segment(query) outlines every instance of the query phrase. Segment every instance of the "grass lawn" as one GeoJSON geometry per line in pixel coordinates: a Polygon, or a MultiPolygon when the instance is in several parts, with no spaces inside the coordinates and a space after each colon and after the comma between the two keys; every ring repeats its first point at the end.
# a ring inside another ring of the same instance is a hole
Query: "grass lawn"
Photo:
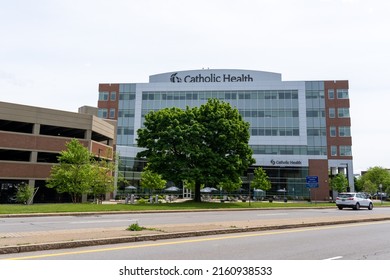
{"type": "MultiPolygon", "coordinates": [[[[214,202],[206,202],[198,203],[190,201],[185,202],[175,203],[147,204],[98,204],[84,203],[74,204],[70,203],[48,204],[19,205],[17,204],[0,204],[0,214],[15,214],[38,213],[55,213],[78,212],[104,212],[108,211],[112,212],[131,211],[148,211],[171,210],[180,210],[215,209],[250,208],[254,209],[275,208],[308,207],[308,208],[325,207],[336,207],[334,203],[319,202],[315,203],[303,202],[290,202],[286,203],[280,202],[275,202],[271,203],[267,202],[251,202],[250,207],[248,202],[238,202],[234,203],[228,202],[224,203],[214,202]]],[[[385,202],[382,206],[390,206],[390,202],[385,202]]],[[[380,207],[381,203],[375,203],[375,207],[380,207]]]]}
{"type": "Polygon", "coordinates": [[[331,206],[334,204],[328,203],[310,203],[306,202],[298,203],[283,203],[275,202],[271,203],[267,202],[251,202],[250,207],[248,202],[238,202],[234,203],[228,202],[224,203],[210,202],[206,202],[198,203],[189,201],[191,202],[173,203],[149,204],[98,204],[84,203],[74,204],[70,203],[50,204],[36,204],[30,205],[4,204],[0,205],[0,214],[12,214],[35,213],[50,213],[73,212],[96,212],[113,211],[117,212],[124,211],[147,211],[170,210],[185,210],[208,209],[221,209],[244,208],[250,208],[291,207],[308,207],[331,206]]]}

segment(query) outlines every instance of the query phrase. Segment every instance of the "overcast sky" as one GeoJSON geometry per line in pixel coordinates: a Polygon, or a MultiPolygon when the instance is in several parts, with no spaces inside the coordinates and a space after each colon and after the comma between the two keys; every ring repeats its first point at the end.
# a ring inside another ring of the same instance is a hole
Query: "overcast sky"
{"type": "Polygon", "coordinates": [[[390,1],[365,0],[163,0],[0,0],[0,101],[72,111],[84,105],[97,106],[98,83],[147,82],[149,75],[172,71],[206,68],[222,69],[229,68],[268,71],[282,73],[282,80],[349,80],[350,90],[354,167],[355,173],[373,166],[390,167],[389,129],[390,59],[390,1]]]}

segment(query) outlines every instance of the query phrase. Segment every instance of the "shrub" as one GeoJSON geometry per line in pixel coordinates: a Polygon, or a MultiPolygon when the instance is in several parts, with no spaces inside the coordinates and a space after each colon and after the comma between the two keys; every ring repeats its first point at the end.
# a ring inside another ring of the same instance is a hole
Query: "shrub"
{"type": "Polygon", "coordinates": [[[145,229],[145,228],[138,225],[138,223],[134,223],[130,225],[127,229],[127,230],[132,231],[141,231],[145,229]]]}
{"type": "Polygon", "coordinates": [[[18,186],[18,189],[16,195],[16,200],[18,203],[27,204],[28,201],[32,198],[34,190],[34,188],[29,186],[30,185],[22,184],[18,186]]]}

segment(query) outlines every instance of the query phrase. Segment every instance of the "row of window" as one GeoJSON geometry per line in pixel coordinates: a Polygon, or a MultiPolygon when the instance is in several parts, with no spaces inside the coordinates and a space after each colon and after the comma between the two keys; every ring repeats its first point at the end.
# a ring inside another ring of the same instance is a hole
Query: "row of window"
{"type": "Polygon", "coordinates": [[[272,118],[281,117],[281,118],[286,117],[290,118],[293,117],[299,117],[299,111],[297,110],[239,110],[239,113],[244,117],[272,118]]]}
{"type": "Polygon", "coordinates": [[[326,146],[320,146],[316,147],[312,146],[302,146],[282,145],[253,145],[249,146],[252,148],[254,154],[273,155],[326,155],[327,151],[326,146]]]}
{"type": "Polygon", "coordinates": [[[117,93],[114,91],[109,92],[105,91],[101,92],[99,92],[99,99],[97,100],[102,101],[108,101],[108,100],[112,101],[116,101],[117,97],[117,93]]]}
{"type": "MultiPolygon", "coordinates": [[[[250,131],[252,136],[299,136],[299,128],[251,128],[250,131]]],[[[308,128],[307,131],[307,136],[326,136],[326,130],[323,128],[308,128]]],[[[118,135],[134,135],[134,129],[130,127],[118,127],[117,132],[118,135]]],[[[350,137],[351,135],[350,131],[350,127],[346,127],[342,126],[344,127],[339,127],[339,137],[350,137]]],[[[330,127],[330,137],[336,137],[336,127],[330,127]]]]}
{"type": "MultiPolygon", "coordinates": [[[[299,117],[299,110],[239,110],[240,114],[244,117],[257,117],[261,118],[284,117],[299,117]]],[[[115,118],[115,114],[116,110],[112,108],[109,110],[105,108],[100,108],[98,112],[98,116],[102,118],[115,118]]],[[[135,116],[135,109],[128,109],[126,110],[120,110],[118,113],[118,117],[130,118],[135,116]]],[[[325,117],[325,111],[320,109],[321,110],[308,110],[306,113],[306,117],[325,117]]],[[[337,108],[337,118],[350,118],[349,108],[337,108]]],[[[336,108],[329,108],[329,118],[336,118],[336,108]]],[[[146,109],[142,111],[142,117],[152,110],[146,109]]]]}
{"type": "Polygon", "coordinates": [[[299,136],[299,128],[274,128],[251,128],[251,130],[250,131],[252,136],[299,136]]]}
{"type": "MultiPolygon", "coordinates": [[[[340,137],[350,137],[351,135],[351,128],[348,126],[342,126],[338,127],[338,129],[339,134],[338,135],[340,137]]],[[[337,128],[335,126],[331,126],[330,129],[330,137],[335,137],[337,136],[337,128]]]]}
{"type": "MultiPolygon", "coordinates": [[[[244,117],[299,117],[299,110],[239,110],[240,114],[244,117]]],[[[306,112],[306,117],[325,117],[325,110],[310,110],[306,112]]],[[[337,118],[350,118],[349,108],[337,108],[337,118]]],[[[329,108],[329,118],[336,118],[336,108],[329,108]]],[[[158,109],[155,110],[151,109],[143,109],[142,112],[142,117],[144,117],[148,112],[153,111],[157,111],[158,109]]]]}
{"type": "Polygon", "coordinates": [[[352,156],[352,147],[350,146],[331,146],[331,156],[352,156]]]}
{"type": "MultiPolygon", "coordinates": [[[[257,91],[200,91],[202,92],[194,91],[173,91],[169,92],[153,91],[144,91],[141,99],[146,100],[202,100],[210,98],[226,99],[230,100],[241,99],[298,99],[298,90],[277,90],[273,91],[259,90],[257,91]]],[[[348,89],[337,89],[335,94],[335,89],[328,89],[328,98],[331,99],[349,99],[349,94],[348,89]]],[[[99,92],[99,101],[116,101],[117,97],[117,92],[115,91],[107,92],[109,91],[99,92]]],[[[324,96],[322,91],[314,91],[316,92],[306,91],[306,99],[310,99],[323,98],[324,96]]],[[[127,93],[123,94],[120,94],[120,100],[134,100],[136,95],[133,93],[127,93]]]]}
{"type": "Polygon", "coordinates": [[[328,98],[331,99],[335,99],[335,95],[336,97],[337,95],[337,99],[349,99],[349,96],[348,89],[337,89],[336,91],[336,95],[334,89],[328,89],[328,98]]]}
{"type": "Polygon", "coordinates": [[[109,109],[105,108],[99,108],[98,111],[98,116],[99,118],[110,119],[115,119],[115,117],[116,109],[112,108],[109,109]]]}
{"type": "MultiPolygon", "coordinates": [[[[265,118],[271,118],[284,117],[288,118],[295,117],[295,118],[299,117],[299,110],[239,110],[240,114],[244,117],[265,118]]],[[[109,109],[105,108],[99,108],[98,113],[99,118],[106,118],[113,119],[115,118],[116,110],[113,108],[109,109]]],[[[118,113],[118,117],[131,118],[135,116],[135,109],[129,109],[127,110],[120,110],[118,113]]],[[[325,113],[324,110],[308,110],[306,113],[306,117],[325,117],[325,113]]],[[[337,108],[337,118],[349,118],[349,108],[337,108]]],[[[329,108],[329,118],[336,118],[336,108],[329,108]]],[[[345,129],[340,132],[340,136],[346,136],[350,135],[350,131],[346,131],[345,129]]],[[[142,117],[143,117],[152,110],[142,110],[142,117]]],[[[335,131],[333,134],[331,130],[331,136],[335,135],[335,131]]]]}
{"type": "Polygon", "coordinates": [[[166,91],[168,92],[160,91],[144,91],[142,95],[142,100],[207,100],[211,98],[215,98],[223,100],[228,100],[247,99],[256,100],[260,99],[269,100],[286,100],[298,99],[298,90],[243,90],[241,91],[166,91]]]}
{"type": "MultiPolygon", "coordinates": [[[[337,117],[340,118],[349,118],[350,116],[349,108],[337,108],[337,117]]],[[[329,108],[329,118],[335,118],[336,116],[336,108],[329,108]]]]}

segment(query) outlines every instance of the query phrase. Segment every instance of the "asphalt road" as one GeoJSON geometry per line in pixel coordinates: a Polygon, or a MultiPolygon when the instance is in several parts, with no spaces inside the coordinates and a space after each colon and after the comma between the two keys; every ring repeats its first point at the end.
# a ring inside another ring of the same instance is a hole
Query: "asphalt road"
{"type": "Polygon", "coordinates": [[[339,210],[335,207],[330,209],[291,209],[269,210],[231,211],[191,212],[168,213],[124,214],[112,214],[106,215],[102,214],[90,215],[58,216],[29,217],[11,218],[0,218],[0,234],[20,232],[63,230],[97,228],[106,227],[104,228],[117,227],[127,228],[130,225],[136,222],[141,226],[152,227],[159,225],[179,224],[210,223],[234,221],[255,221],[271,219],[313,218],[318,219],[329,217],[336,219],[339,217],[348,216],[358,217],[364,215],[372,215],[381,214],[390,216],[390,208],[376,208],[372,211],[364,209],[357,211],[349,209],[339,210]]]}
{"type": "Polygon", "coordinates": [[[390,260],[390,221],[378,222],[339,225],[310,228],[290,229],[273,231],[211,236],[205,237],[166,240],[105,246],[36,252],[2,255],[0,259],[75,260],[331,260],[390,260]]]}

